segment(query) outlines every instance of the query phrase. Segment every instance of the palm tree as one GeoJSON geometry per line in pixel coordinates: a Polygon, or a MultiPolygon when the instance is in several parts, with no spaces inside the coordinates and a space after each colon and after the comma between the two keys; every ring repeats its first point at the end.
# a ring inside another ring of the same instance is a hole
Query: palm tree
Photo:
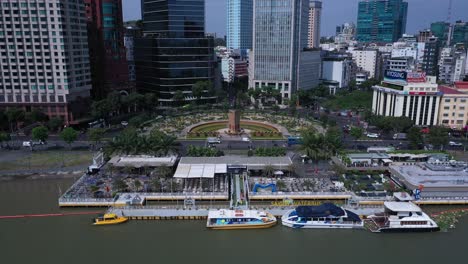
{"type": "Polygon", "coordinates": [[[288,165],[289,177],[290,177],[296,173],[297,166],[295,165],[297,164],[291,163],[292,164],[288,165]]]}
{"type": "Polygon", "coordinates": [[[155,155],[159,155],[166,156],[171,153],[177,153],[178,151],[177,146],[178,148],[178,144],[176,141],[177,138],[173,136],[167,135],[164,133],[157,130],[153,130],[147,139],[146,146],[149,146],[149,152],[151,152],[155,155]]]}
{"type": "Polygon", "coordinates": [[[273,175],[274,171],[274,167],[270,164],[268,165],[267,165],[263,168],[263,172],[264,176],[269,177],[273,175]]]}
{"type": "Polygon", "coordinates": [[[320,160],[329,158],[332,154],[333,149],[322,134],[318,133],[309,132],[305,132],[302,136],[303,143],[301,146],[302,151],[304,151],[307,156],[313,160],[317,162],[320,160]]]}

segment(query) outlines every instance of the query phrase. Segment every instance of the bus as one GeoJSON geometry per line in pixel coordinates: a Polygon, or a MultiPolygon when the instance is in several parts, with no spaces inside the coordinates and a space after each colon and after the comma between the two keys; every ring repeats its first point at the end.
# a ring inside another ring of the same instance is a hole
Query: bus
{"type": "Polygon", "coordinates": [[[288,144],[289,146],[294,145],[298,145],[302,144],[302,137],[298,136],[289,136],[287,140],[288,140],[288,144]]]}

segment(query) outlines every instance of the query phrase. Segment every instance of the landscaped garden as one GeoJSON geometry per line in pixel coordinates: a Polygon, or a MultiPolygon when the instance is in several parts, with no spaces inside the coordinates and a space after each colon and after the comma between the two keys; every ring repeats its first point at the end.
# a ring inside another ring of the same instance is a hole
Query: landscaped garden
{"type": "MultiPolygon", "coordinates": [[[[283,139],[282,133],[278,129],[271,125],[256,122],[252,121],[241,121],[240,126],[246,133],[250,135],[252,139],[267,139],[271,140],[278,139],[283,139]]],[[[228,121],[217,121],[213,122],[210,122],[193,127],[187,134],[187,138],[192,139],[207,138],[205,137],[219,136],[222,132],[223,129],[227,129],[228,125],[228,121]]]]}
{"type": "MultiPolygon", "coordinates": [[[[182,139],[188,136],[192,139],[203,139],[207,137],[216,136],[220,135],[217,131],[227,127],[227,121],[228,117],[226,112],[211,112],[189,113],[181,113],[176,116],[166,116],[165,118],[159,117],[149,121],[142,125],[145,131],[150,131],[155,128],[167,134],[175,135],[182,139]],[[188,131],[187,128],[207,121],[206,125],[194,127],[188,131]],[[193,134],[188,135],[189,132],[193,132],[193,134]]],[[[283,136],[277,128],[271,124],[282,126],[292,135],[298,135],[304,130],[313,127],[320,133],[324,132],[322,127],[318,123],[308,120],[302,118],[298,118],[284,114],[275,114],[266,112],[254,111],[243,111],[241,118],[241,127],[252,132],[250,136],[254,139],[282,139],[283,136]],[[254,125],[245,121],[255,121],[254,125]]]]}

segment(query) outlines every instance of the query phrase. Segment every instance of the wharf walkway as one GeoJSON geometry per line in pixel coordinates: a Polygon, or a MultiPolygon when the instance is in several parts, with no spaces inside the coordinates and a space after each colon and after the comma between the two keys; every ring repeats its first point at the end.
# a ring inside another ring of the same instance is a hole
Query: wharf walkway
{"type": "MultiPolygon", "coordinates": [[[[116,207],[110,208],[107,212],[127,217],[133,220],[201,220],[206,219],[210,210],[217,210],[225,208],[227,207],[223,206],[204,205],[200,206],[185,208],[182,206],[132,206],[116,207]]],[[[249,209],[264,211],[268,212],[279,218],[290,210],[294,209],[294,207],[277,207],[253,206],[249,209]]],[[[362,216],[366,216],[380,212],[383,212],[383,207],[376,206],[374,207],[345,207],[345,209],[351,210],[357,214],[362,216]]]]}

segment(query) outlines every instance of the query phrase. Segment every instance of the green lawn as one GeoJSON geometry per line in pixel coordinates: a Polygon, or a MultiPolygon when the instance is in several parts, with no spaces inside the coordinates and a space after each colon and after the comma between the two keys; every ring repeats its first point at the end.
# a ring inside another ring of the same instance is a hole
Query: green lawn
{"type": "Polygon", "coordinates": [[[338,95],[330,99],[326,100],[322,105],[334,111],[348,109],[346,110],[357,109],[370,109],[372,106],[373,91],[353,91],[353,92],[345,94],[338,95]]]}
{"type": "Polygon", "coordinates": [[[37,151],[26,155],[22,156],[17,159],[7,162],[0,162],[0,170],[7,171],[19,170],[36,169],[54,169],[79,166],[83,166],[84,167],[90,165],[92,162],[93,153],[88,151],[37,151]]]}

